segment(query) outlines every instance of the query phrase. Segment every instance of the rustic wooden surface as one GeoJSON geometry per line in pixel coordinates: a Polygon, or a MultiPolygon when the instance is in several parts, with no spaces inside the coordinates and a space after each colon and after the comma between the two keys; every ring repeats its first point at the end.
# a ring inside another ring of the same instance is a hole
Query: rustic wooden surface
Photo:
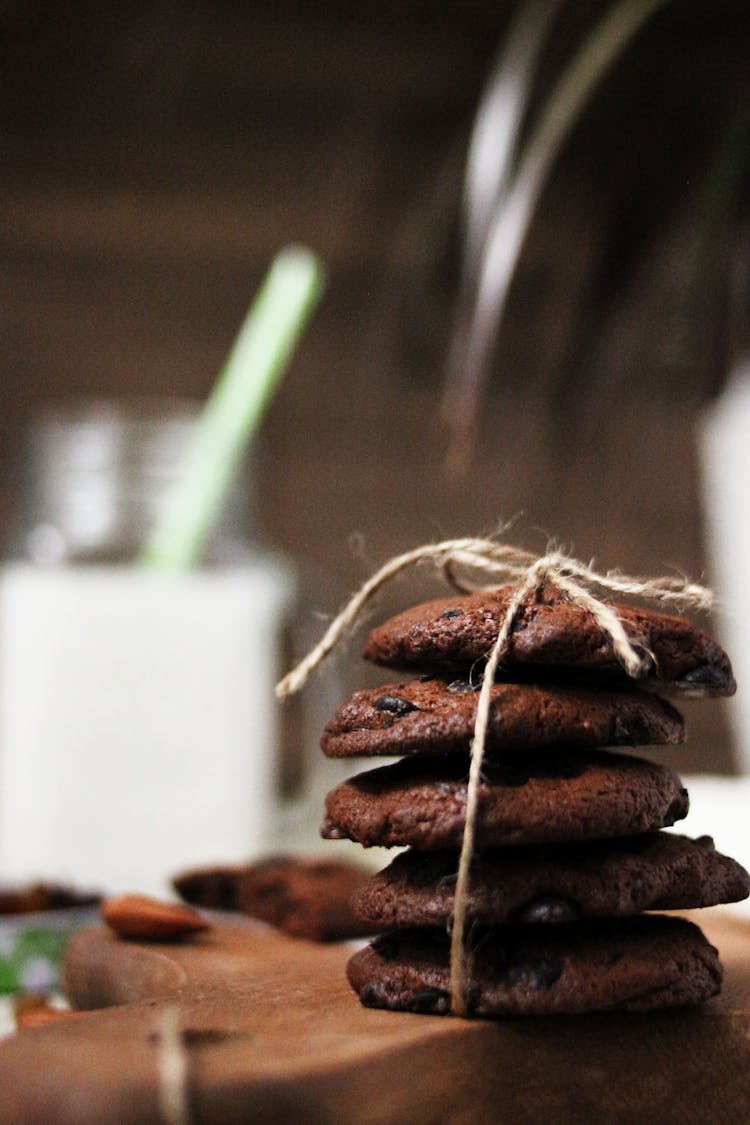
{"type": "Polygon", "coordinates": [[[227,1125],[242,1121],[366,1123],[370,1125],[501,1120],[510,1123],[624,1122],[737,1123],[750,1119],[750,925],[719,911],[704,911],[699,921],[720,949],[726,970],[724,993],[703,1008],[650,1015],[608,1015],[487,1022],[383,1012],[362,1008],[343,978],[347,947],[313,945],[247,926],[221,927],[181,945],[127,943],[98,928],[79,935],[69,951],[69,992],[82,1010],[66,1020],[20,1032],[0,1046],[0,1122],[83,1124],[179,1121],[160,1100],[157,1072],[164,1055],[164,1011],[176,1006],[186,1062],[189,1121],[227,1125]]]}

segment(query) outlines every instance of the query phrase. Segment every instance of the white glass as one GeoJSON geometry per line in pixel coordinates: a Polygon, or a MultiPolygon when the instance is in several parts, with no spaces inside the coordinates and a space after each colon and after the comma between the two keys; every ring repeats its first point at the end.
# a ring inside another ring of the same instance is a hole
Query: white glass
{"type": "Polygon", "coordinates": [[[750,399],[750,353],[739,360],[732,371],[724,392],[705,414],[699,433],[703,478],[704,515],[707,543],[711,559],[711,580],[718,596],[717,619],[721,639],[730,654],[738,686],[737,696],[728,701],[736,760],[742,772],[750,776],[750,581],[750,399]]]}
{"type": "Polygon", "coordinates": [[[294,582],[287,564],[233,525],[211,545],[210,564],[185,574],[163,574],[140,567],[132,557],[155,510],[149,488],[160,495],[175,473],[165,471],[164,453],[172,465],[191,427],[172,449],[157,441],[158,459],[152,449],[138,461],[138,445],[106,437],[97,443],[95,425],[72,455],[48,439],[37,457],[36,500],[19,540],[39,561],[14,560],[4,566],[0,582],[0,877],[14,881],[35,878],[64,879],[110,891],[162,892],[174,874],[188,866],[243,860],[266,851],[278,834],[279,713],[272,687],[281,669],[281,638],[292,600],[294,582]]]}

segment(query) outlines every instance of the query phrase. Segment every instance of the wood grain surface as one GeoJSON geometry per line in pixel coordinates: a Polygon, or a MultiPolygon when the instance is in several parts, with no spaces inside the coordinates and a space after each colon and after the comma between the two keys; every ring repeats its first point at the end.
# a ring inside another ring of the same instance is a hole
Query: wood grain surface
{"type": "Polygon", "coordinates": [[[0,1122],[54,1123],[253,1122],[420,1123],[494,1121],[513,1123],[570,1122],[746,1122],[750,1117],[750,926],[725,912],[703,911],[699,922],[720,949],[726,972],[723,994],[700,1010],[676,1010],[653,1015],[614,1014],[489,1022],[393,1013],[363,1008],[344,980],[347,946],[303,943],[252,925],[219,926],[182,944],[158,945],[121,941],[99,928],[75,937],[67,959],[68,991],[78,1010],[66,1020],[25,1030],[0,1045],[0,1122]],[[176,1104],[165,1066],[171,1060],[181,1072],[176,1104]],[[167,1028],[170,1017],[179,1031],[171,1041],[167,1028]]]}

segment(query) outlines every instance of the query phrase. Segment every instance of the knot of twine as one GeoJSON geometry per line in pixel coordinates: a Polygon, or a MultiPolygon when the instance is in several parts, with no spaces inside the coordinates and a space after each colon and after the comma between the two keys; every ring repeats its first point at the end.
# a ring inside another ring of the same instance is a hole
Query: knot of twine
{"type": "Polygon", "coordinates": [[[405,569],[426,561],[434,563],[452,587],[462,592],[495,590],[506,583],[517,583],[488,657],[478,699],[471,747],[465,821],[454,896],[454,918],[451,935],[450,958],[451,1005],[454,1014],[467,1017],[468,963],[465,938],[470,866],[474,851],[479,791],[491,701],[491,689],[517,617],[526,600],[550,582],[573,603],[588,611],[611,641],[616,656],[629,676],[639,678],[653,660],[652,654],[641,645],[636,647],[630,640],[615,610],[592,593],[593,589],[650,600],[662,606],[684,609],[708,610],[712,604],[712,595],[709,589],[680,577],[634,578],[617,571],[598,572],[558,549],[551,549],[542,557],[490,539],[462,538],[419,547],[391,559],[360,587],[329,627],[321,640],[275,688],[280,700],[301,689],[310,674],[357,623],[364,609],[380,589],[405,569]]]}

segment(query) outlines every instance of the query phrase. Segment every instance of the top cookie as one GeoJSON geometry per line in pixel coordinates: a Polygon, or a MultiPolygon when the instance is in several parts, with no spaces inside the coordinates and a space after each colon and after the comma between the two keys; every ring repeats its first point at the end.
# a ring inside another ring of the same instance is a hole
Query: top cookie
{"type": "MultiPolygon", "coordinates": [[[[464,669],[487,659],[503,622],[514,587],[507,586],[492,592],[481,592],[438,599],[405,610],[371,632],[363,653],[366,659],[394,668],[464,669]]],[[[584,674],[607,680],[628,680],[609,639],[589,611],[569,600],[550,584],[526,602],[516,619],[498,679],[504,678],[504,670],[513,668],[515,677],[524,666],[538,675],[540,671],[584,674]]],[[[736,688],[729,659],[720,646],[684,617],[625,605],[613,605],[633,645],[652,652],[654,659],[641,679],[673,686],[691,694],[733,695],[736,688]]]]}

